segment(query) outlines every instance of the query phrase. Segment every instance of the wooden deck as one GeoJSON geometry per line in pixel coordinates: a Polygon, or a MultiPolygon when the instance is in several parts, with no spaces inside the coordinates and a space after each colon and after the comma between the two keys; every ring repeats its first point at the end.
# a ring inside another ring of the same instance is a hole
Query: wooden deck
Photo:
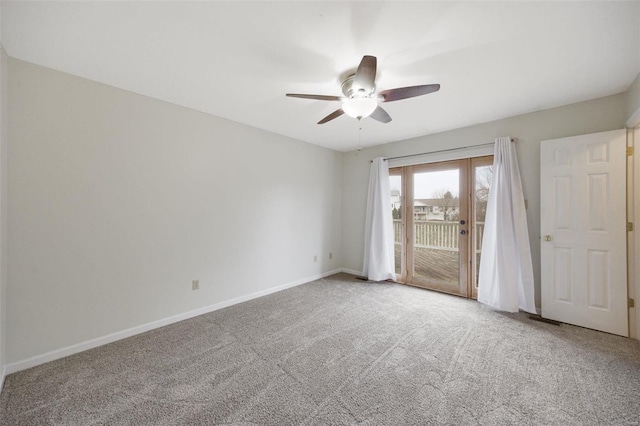
{"type": "MultiPolygon", "coordinates": [[[[429,280],[457,283],[459,276],[459,257],[457,251],[438,250],[422,248],[415,248],[415,273],[416,275],[429,280]]],[[[400,247],[396,244],[395,250],[396,273],[400,272],[401,259],[400,258],[400,247]]]]}

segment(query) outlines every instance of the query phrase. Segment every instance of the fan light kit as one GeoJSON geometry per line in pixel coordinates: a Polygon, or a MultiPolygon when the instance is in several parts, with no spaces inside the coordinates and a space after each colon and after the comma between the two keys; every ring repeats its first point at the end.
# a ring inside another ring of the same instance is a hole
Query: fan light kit
{"type": "Polygon", "coordinates": [[[323,124],[345,114],[351,117],[359,119],[370,117],[382,123],[387,123],[391,121],[389,114],[377,102],[388,102],[415,97],[435,92],[440,89],[440,84],[423,85],[392,89],[386,90],[376,93],[375,80],[377,64],[377,59],[373,56],[363,56],[355,74],[348,77],[342,84],[343,97],[328,95],[298,94],[287,93],[286,96],[293,97],[327,101],[342,101],[342,107],[320,120],[317,124],[323,124]]]}
{"type": "Polygon", "coordinates": [[[373,113],[377,106],[377,101],[374,99],[366,97],[358,97],[345,100],[342,105],[342,109],[344,113],[351,117],[356,118],[364,118],[369,116],[373,113]]]}

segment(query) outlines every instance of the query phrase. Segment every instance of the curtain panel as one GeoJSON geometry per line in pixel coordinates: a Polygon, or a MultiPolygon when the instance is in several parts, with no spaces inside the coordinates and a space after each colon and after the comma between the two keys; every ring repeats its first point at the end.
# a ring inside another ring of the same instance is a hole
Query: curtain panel
{"type": "Polygon", "coordinates": [[[365,247],[363,267],[363,273],[369,280],[378,281],[389,279],[395,280],[394,240],[388,163],[381,156],[373,160],[371,164],[365,224],[365,247]]]}
{"type": "Polygon", "coordinates": [[[534,281],[524,198],[516,153],[510,137],[500,137],[495,141],[493,172],[487,207],[478,282],[478,301],[501,311],[516,312],[520,309],[532,313],[536,313],[534,298],[534,281]]]}

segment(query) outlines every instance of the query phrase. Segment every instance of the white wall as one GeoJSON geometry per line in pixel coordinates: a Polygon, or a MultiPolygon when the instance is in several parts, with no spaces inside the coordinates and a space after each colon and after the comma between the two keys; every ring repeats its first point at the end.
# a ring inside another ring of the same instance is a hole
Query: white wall
{"type": "Polygon", "coordinates": [[[14,59],[9,59],[9,252],[7,363],[14,363],[112,333],[249,294],[315,277],[340,267],[342,158],[343,154],[14,59]],[[191,291],[191,279],[200,279],[200,291],[191,291]]]}
{"type": "Polygon", "coordinates": [[[441,133],[374,147],[360,151],[345,153],[343,157],[343,248],[345,269],[361,271],[363,255],[363,232],[369,169],[369,161],[377,156],[389,157],[436,151],[445,149],[490,143],[497,137],[502,136],[518,137],[520,141],[516,144],[525,197],[528,201],[527,216],[530,236],[536,286],[536,306],[540,306],[540,253],[539,229],[540,225],[539,202],[539,143],[543,140],[624,128],[626,118],[627,98],[626,93],[594,100],[523,115],[441,133]]]}

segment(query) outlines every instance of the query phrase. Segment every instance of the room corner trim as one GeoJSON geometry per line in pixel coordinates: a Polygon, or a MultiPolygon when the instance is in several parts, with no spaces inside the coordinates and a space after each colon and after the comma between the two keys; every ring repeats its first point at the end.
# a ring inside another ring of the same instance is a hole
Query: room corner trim
{"type": "Polygon", "coordinates": [[[5,380],[6,375],[9,373],[7,373],[7,369],[5,366],[1,366],[3,367],[0,367],[0,393],[2,392],[5,380]]]}
{"type": "Polygon", "coordinates": [[[627,128],[634,128],[640,125],[640,108],[638,108],[632,116],[627,120],[626,125],[627,128]]]}
{"type": "Polygon", "coordinates": [[[342,268],[340,271],[344,273],[347,273],[353,275],[360,276],[364,275],[362,271],[358,271],[346,268],[342,268]]]}
{"type": "Polygon", "coordinates": [[[94,348],[139,334],[171,324],[221,309],[237,304],[284,290],[341,272],[340,268],[323,273],[314,275],[278,286],[234,298],[214,304],[141,325],[79,343],[22,360],[7,364],[2,372],[2,382],[7,375],[94,348]]]}

